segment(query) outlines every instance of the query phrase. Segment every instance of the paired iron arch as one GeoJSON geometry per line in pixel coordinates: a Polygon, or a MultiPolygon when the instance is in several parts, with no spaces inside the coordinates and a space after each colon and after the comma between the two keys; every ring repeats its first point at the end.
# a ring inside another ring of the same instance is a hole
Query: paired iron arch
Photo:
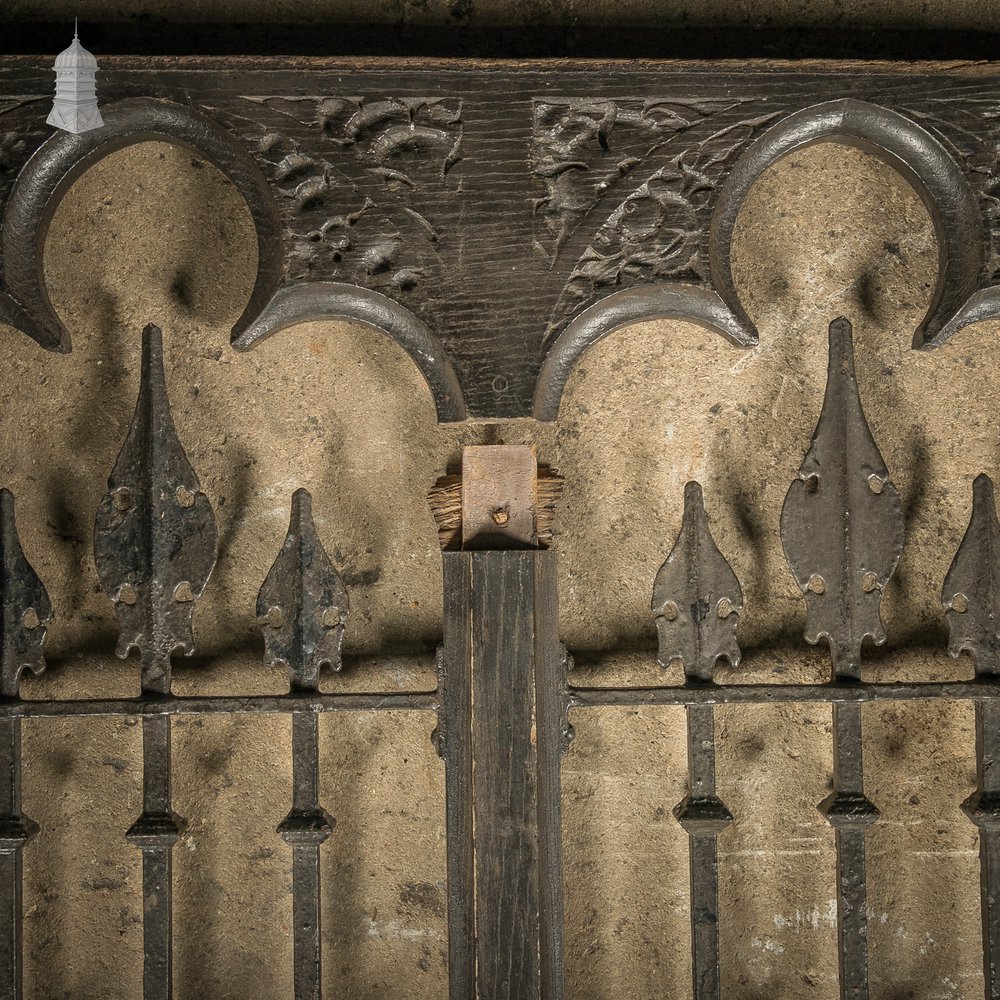
{"type": "MultiPolygon", "coordinates": [[[[557,418],[562,393],[575,365],[591,346],[622,327],[645,320],[666,318],[688,320],[718,332],[740,347],[755,346],[758,332],[739,301],[730,260],[731,241],[738,214],[753,184],[770,166],[793,151],[827,140],[863,148],[894,168],[915,188],[931,215],[939,246],[939,274],[929,310],[915,332],[914,347],[934,347],[969,323],[1000,315],[1000,287],[987,285],[987,230],[974,192],[955,159],[933,135],[910,118],[870,102],[844,98],[802,109],[781,119],[740,155],[722,184],[712,208],[706,243],[710,280],[703,283],[668,281],[613,292],[576,314],[561,331],[543,361],[535,387],[533,417],[549,421],[557,418]]],[[[257,237],[258,266],[252,293],[232,332],[233,347],[246,351],[278,331],[308,320],[351,319],[380,331],[401,345],[419,368],[433,396],[439,421],[460,421],[467,413],[459,378],[442,342],[421,318],[389,296],[357,285],[321,280],[282,285],[285,275],[282,225],[277,201],[258,163],[247,149],[219,123],[194,109],[169,101],[136,97],[103,109],[105,128],[77,135],[58,133],[42,144],[19,173],[6,208],[2,237],[5,288],[0,314],[50,351],[70,351],[70,337],[48,299],[42,264],[46,233],[56,209],[73,182],[92,165],[113,151],[144,141],[166,141],[187,147],[211,160],[234,184],[248,204],[257,237]]]]}
{"type": "Polygon", "coordinates": [[[545,359],[536,388],[534,415],[539,420],[554,420],[570,373],[584,353],[602,338],[636,321],[668,318],[686,320],[718,332],[737,345],[751,347],[757,343],[757,330],[740,303],[733,276],[730,252],[733,233],[740,210],[752,186],[767,169],[793,151],[826,141],[853,146],[878,157],[907,180],[927,207],[935,230],[939,251],[939,273],[931,304],[914,335],[914,348],[937,346],[966,324],[1000,315],[1000,287],[980,288],[986,264],[986,232],[976,197],[957,163],[937,139],[911,119],[880,106],[855,99],[841,99],[806,108],[785,117],[765,133],[738,159],[722,186],[712,211],[708,239],[708,258],[712,287],[690,283],[666,284],[612,293],[574,317],[560,334],[545,359]]]}

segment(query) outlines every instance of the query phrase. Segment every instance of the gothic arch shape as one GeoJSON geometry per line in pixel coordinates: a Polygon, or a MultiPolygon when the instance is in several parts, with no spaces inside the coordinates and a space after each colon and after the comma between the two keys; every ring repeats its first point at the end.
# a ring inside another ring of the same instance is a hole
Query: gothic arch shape
{"type": "Polygon", "coordinates": [[[264,308],[280,284],[283,268],[283,251],[278,207],[262,172],[248,151],[216,122],[189,107],[150,98],[133,98],[102,108],[104,127],[76,135],[60,131],[46,140],[30,158],[15,181],[6,208],[2,230],[4,291],[0,314],[49,351],[70,352],[70,335],[51,305],[45,283],[43,265],[45,239],[56,209],[73,182],[94,164],[114,151],[145,141],[162,141],[184,146],[205,157],[228,176],[247,203],[258,238],[258,267],[254,286],[245,309],[232,330],[237,337],[264,308]]]}
{"type": "Polygon", "coordinates": [[[455,371],[442,344],[426,324],[407,308],[379,292],[347,283],[314,280],[280,288],[261,313],[233,340],[233,347],[245,352],[280,331],[305,322],[330,319],[355,321],[383,333],[402,346],[421,372],[433,396],[438,420],[442,422],[464,421],[466,414],[464,397],[455,371]]]}
{"type": "Polygon", "coordinates": [[[927,312],[914,333],[913,347],[937,346],[957,328],[953,324],[967,308],[980,283],[986,254],[984,224],[976,197],[958,163],[936,138],[914,121],[897,112],[869,102],[847,98],[816,105],[789,115],[770,129],[738,160],[721,188],[712,216],[709,232],[708,252],[712,281],[741,324],[752,331],[752,323],[739,302],[733,279],[730,256],[732,237],[739,211],[754,182],[773,164],[795,150],[826,141],[853,146],[880,159],[909,182],[926,207],[933,223],[939,251],[939,277],[927,312]]]}
{"type": "Polygon", "coordinates": [[[612,333],[633,323],[659,319],[675,319],[687,321],[721,334],[738,346],[753,347],[757,342],[755,333],[749,333],[738,321],[721,297],[709,288],[688,284],[661,283],[622,290],[608,295],[576,316],[562,332],[545,358],[536,386],[534,405],[534,419],[549,421],[557,419],[563,390],[575,365],[589,348],[612,333]]]}
{"type": "Polygon", "coordinates": [[[773,164],[796,149],[827,141],[854,146],[879,158],[909,181],[929,211],[939,247],[939,276],[929,309],[914,334],[914,348],[937,346],[963,325],[1000,314],[1000,288],[982,288],[986,255],[984,224],[976,197],[959,165],[935,137],[906,116],[871,103],[854,99],[840,99],[806,108],[785,117],[758,139],[737,160],[721,186],[711,214],[706,244],[711,285],[666,282],[614,292],[581,312],[562,330],[545,358],[535,389],[534,418],[555,421],[564,387],[575,364],[593,344],[628,324],[653,319],[682,319],[718,332],[739,346],[752,347],[757,343],[757,331],[739,300],[731,268],[731,242],[738,214],[753,184],[773,164]]]}

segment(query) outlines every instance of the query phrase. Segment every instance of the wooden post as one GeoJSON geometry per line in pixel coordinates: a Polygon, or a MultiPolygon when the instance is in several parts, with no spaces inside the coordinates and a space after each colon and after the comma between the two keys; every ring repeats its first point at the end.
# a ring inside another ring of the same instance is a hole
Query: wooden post
{"type": "Polygon", "coordinates": [[[559,758],[562,739],[560,696],[562,657],[559,642],[554,554],[535,547],[535,462],[533,449],[498,446],[465,450],[463,483],[474,481],[477,487],[463,490],[463,551],[444,552],[445,618],[441,674],[443,714],[439,735],[446,764],[449,867],[450,1000],[560,1000],[563,996],[561,835],[559,795],[559,758]],[[492,478],[498,489],[485,488],[492,478]]]}

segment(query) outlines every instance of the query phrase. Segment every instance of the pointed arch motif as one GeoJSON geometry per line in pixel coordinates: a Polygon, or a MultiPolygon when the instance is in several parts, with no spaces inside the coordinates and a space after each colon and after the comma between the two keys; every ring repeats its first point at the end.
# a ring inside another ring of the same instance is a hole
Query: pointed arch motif
{"type": "Polygon", "coordinates": [[[232,181],[247,203],[258,238],[258,269],[252,292],[243,313],[234,326],[234,336],[243,330],[264,308],[280,284],[284,265],[279,210],[265,177],[250,153],[218,123],[187,106],[150,98],[134,98],[103,108],[104,127],[79,134],[59,132],[44,141],[21,170],[11,191],[3,221],[3,274],[5,295],[0,304],[0,316],[20,329],[49,351],[68,352],[71,348],[70,335],[49,301],[43,270],[44,245],[51,221],[66,192],[87,169],[116,150],[147,141],[161,141],[183,146],[208,159],[232,181]]]}
{"type": "Polygon", "coordinates": [[[934,347],[971,322],[1000,315],[1000,287],[988,285],[986,228],[976,196],[957,161],[933,135],[910,118],[875,104],[854,99],[839,99],[806,108],[784,117],[747,148],[721,184],[712,209],[705,247],[710,282],[664,282],[613,292],[576,315],[559,334],[545,358],[536,386],[533,416],[541,420],[556,420],[563,390],[577,361],[590,347],[613,332],[632,323],[664,318],[686,320],[716,331],[739,346],[751,347],[757,343],[757,330],[740,303],[731,266],[731,241],[740,209],[757,179],[778,160],[800,148],[826,141],[850,145],[876,156],[903,176],[921,197],[932,219],[939,247],[939,275],[930,306],[914,335],[914,348],[934,347]]]}

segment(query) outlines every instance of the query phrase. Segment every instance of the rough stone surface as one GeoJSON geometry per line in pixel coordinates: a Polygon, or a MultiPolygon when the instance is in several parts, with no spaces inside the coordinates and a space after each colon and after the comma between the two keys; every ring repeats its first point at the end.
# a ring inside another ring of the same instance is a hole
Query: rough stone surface
{"type": "MultiPolygon", "coordinates": [[[[153,320],[164,329],[167,377],[178,433],[220,518],[221,560],[194,617],[199,656],[174,672],[176,692],[284,691],[285,678],[262,667],[253,599],[286,530],[290,495],[300,485],[312,491],[318,529],[352,593],[345,650],[418,652],[422,670],[388,657],[384,670],[324,679],[324,687],[422,688],[432,683],[432,653],[441,631],[440,559],[425,493],[464,443],[530,442],[568,481],[557,519],[563,638],[578,655],[579,679],[636,682],[656,676],[650,585],[680,526],[684,481],[702,481],[710,524],[743,585],[743,678],[826,678],[829,660],[801,640],[805,612],[778,542],[778,511],[818,417],[825,379],[826,323],[841,313],[854,320],[861,399],[906,511],[906,550],[883,605],[890,652],[869,657],[869,678],[971,676],[970,662],[946,660],[940,585],[968,520],[973,476],[1000,471],[990,401],[1000,358],[996,324],[973,326],[931,354],[908,347],[935,280],[936,251],[931,223],[917,196],[888,168],[855,150],[826,144],[790,156],[761,178],[742,214],[734,248],[738,286],[762,336],[759,349],[744,351],[685,323],[638,324],[590,350],[569,384],[558,424],[436,426],[430,396],[403,350],[364,328],[331,323],[301,325],[244,356],[229,349],[227,333],[250,289],[256,254],[247,210],[217,171],[175,147],[149,143],[111,155],[76,182],[53,220],[46,266],[51,298],[75,338],[71,356],[47,355],[17,331],[2,326],[0,482],[16,491],[23,545],[54,600],[49,674],[23,684],[28,697],[138,693],[138,664],[114,661],[112,605],[99,590],[91,553],[93,514],[134,407],[141,326],[153,320]]],[[[686,837],[669,812],[686,791],[683,709],[577,712],[575,742],[563,761],[568,993],[573,1000],[690,996],[686,837]]],[[[446,997],[442,767],[431,746],[429,714],[324,716],[321,722],[322,801],[338,824],[323,849],[325,974],[338,997],[404,1000],[446,997]]],[[[820,705],[719,710],[719,792],[736,821],[719,839],[724,995],[752,1000],[836,997],[836,940],[833,833],[814,807],[831,789],[831,710],[820,705]]],[[[288,810],[290,727],[287,718],[178,719],[174,722],[175,807],[190,823],[174,854],[177,995],[268,1000],[289,995],[291,855],[273,829],[288,810]]],[[[121,720],[37,721],[25,726],[25,810],[42,828],[26,852],[26,993],[31,998],[138,997],[141,981],[140,855],[122,837],[141,805],[140,728],[121,720]]],[[[915,704],[865,708],[869,795],[882,811],[869,848],[872,990],[874,1000],[966,1000],[980,995],[977,831],[957,809],[975,783],[973,716],[969,705],[915,704]]]]}

